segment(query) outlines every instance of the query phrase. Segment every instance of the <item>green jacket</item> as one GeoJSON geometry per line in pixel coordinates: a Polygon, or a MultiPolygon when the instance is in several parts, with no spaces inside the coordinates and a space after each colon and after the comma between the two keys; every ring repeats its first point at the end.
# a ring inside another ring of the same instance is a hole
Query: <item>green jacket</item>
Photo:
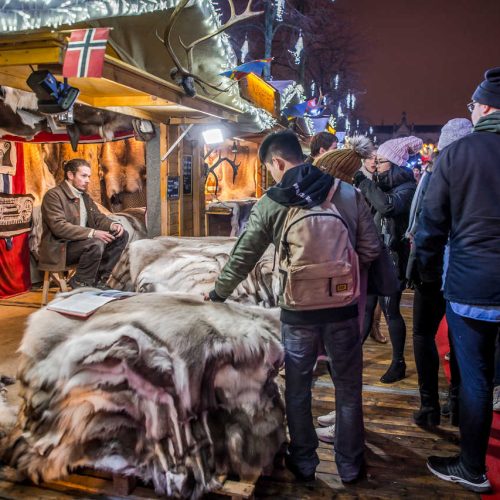
{"type": "MultiPolygon", "coordinates": [[[[215,293],[222,299],[229,297],[238,284],[248,276],[271,242],[279,249],[281,235],[288,211],[287,207],[276,202],[264,195],[255,205],[251,211],[246,230],[241,234],[232,251],[229,259],[215,283],[215,293]]],[[[337,208],[347,224],[351,242],[358,255],[360,266],[366,266],[378,257],[381,249],[380,239],[369,208],[360,192],[350,185],[341,182],[333,199],[337,208]],[[352,189],[354,192],[355,205],[353,205],[352,189]]],[[[287,309],[280,297],[279,303],[282,309],[287,309]]],[[[305,316],[315,311],[299,312],[305,316]]]]}
{"type": "Polygon", "coordinates": [[[240,282],[244,280],[255,266],[267,248],[272,242],[278,250],[282,230],[288,210],[285,206],[281,205],[264,195],[255,205],[250,214],[246,229],[240,236],[233,249],[229,259],[215,283],[215,290],[218,296],[225,299],[230,295],[240,282]]]}

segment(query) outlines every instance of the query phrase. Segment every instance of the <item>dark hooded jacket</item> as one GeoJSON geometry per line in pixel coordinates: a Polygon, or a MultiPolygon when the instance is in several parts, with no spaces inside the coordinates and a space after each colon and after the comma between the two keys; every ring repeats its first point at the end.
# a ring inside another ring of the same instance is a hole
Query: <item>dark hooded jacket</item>
{"type": "MultiPolygon", "coordinates": [[[[270,189],[253,207],[245,231],[241,234],[232,251],[229,259],[215,283],[215,288],[210,294],[211,300],[224,300],[229,297],[238,284],[246,278],[272,242],[278,250],[282,231],[288,211],[290,206],[310,207],[320,205],[326,198],[335,179],[310,164],[302,164],[287,171],[280,183],[270,189]]],[[[358,255],[360,264],[367,264],[375,259],[380,253],[380,244],[370,211],[362,195],[349,184],[341,182],[333,198],[334,203],[347,224],[351,241],[358,255]]],[[[287,310],[280,297],[282,312],[281,318],[283,322],[291,324],[313,324],[337,321],[357,317],[357,305],[312,311],[295,311],[287,310]]]]}
{"type": "Polygon", "coordinates": [[[404,238],[408,222],[412,199],[416,189],[416,183],[412,172],[404,167],[393,165],[386,173],[380,175],[377,181],[365,179],[358,186],[361,191],[375,211],[375,222],[393,258],[401,282],[405,282],[406,268],[410,249],[408,241],[404,238]]]}
{"type": "Polygon", "coordinates": [[[480,119],[474,128],[473,133],[451,144],[441,152],[435,165],[431,182],[425,195],[415,240],[417,252],[417,263],[423,282],[441,281],[444,249],[449,237],[450,258],[445,281],[444,295],[447,300],[472,305],[500,305],[500,112],[495,112],[480,119]]]}

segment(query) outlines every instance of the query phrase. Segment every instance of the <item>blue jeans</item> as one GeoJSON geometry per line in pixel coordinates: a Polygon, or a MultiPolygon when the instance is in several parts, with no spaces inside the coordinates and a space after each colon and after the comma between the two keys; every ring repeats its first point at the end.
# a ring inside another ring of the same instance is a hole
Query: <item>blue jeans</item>
{"type": "Polygon", "coordinates": [[[291,460],[304,475],[314,474],[319,461],[316,451],[318,442],[313,423],[311,408],[312,375],[317,356],[319,345],[324,345],[331,362],[332,378],[335,386],[336,408],[335,453],[337,466],[341,480],[350,481],[358,476],[364,461],[364,432],[362,402],[362,347],[358,319],[355,318],[341,322],[313,325],[298,325],[282,324],[282,335],[285,352],[285,392],[286,412],[290,438],[289,452],[291,460]]]}
{"type": "Polygon", "coordinates": [[[457,315],[447,302],[446,314],[461,379],[459,396],[460,410],[461,462],[473,473],[484,473],[486,455],[492,419],[492,403],[495,349],[495,345],[500,325],[496,323],[470,319],[457,315]]]}

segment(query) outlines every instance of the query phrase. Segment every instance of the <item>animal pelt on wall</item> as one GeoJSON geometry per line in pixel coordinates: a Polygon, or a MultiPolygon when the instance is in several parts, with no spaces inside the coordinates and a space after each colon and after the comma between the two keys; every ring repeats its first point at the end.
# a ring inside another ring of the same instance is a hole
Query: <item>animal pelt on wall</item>
{"type": "Polygon", "coordinates": [[[213,151],[206,160],[209,167],[215,164],[219,159],[219,155],[234,160],[239,165],[237,174],[235,178],[233,169],[229,163],[224,161],[215,169],[214,173],[217,177],[218,181],[218,190],[215,194],[215,185],[213,175],[208,176],[206,182],[206,188],[207,198],[210,199],[210,195],[219,200],[233,200],[252,197],[256,197],[256,170],[258,169],[257,146],[250,145],[245,147],[240,146],[236,156],[232,151],[232,145],[226,145],[213,151]]]}
{"type": "MultiPolygon", "coordinates": [[[[140,240],[129,245],[114,268],[110,281],[112,288],[142,292],[162,291],[176,291],[201,294],[209,292],[213,288],[215,281],[223,268],[236,241],[236,238],[216,237],[191,238],[187,237],[156,237],[158,238],[140,240]]],[[[231,299],[241,302],[271,307],[277,307],[277,289],[278,279],[273,270],[274,246],[270,246],[248,277],[235,290],[231,299]]]]}
{"type": "Polygon", "coordinates": [[[285,440],[284,409],[275,379],[284,356],[279,339],[279,320],[274,311],[237,304],[205,303],[202,298],[187,294],[145,294],[106,304],[85,322],[44,309],[31,316],[20,347],[20,371],[22,405],[16,427],[4,442],[3,459],[36,483],[60,478],[76,467],[85,466],[136,476],[153,484],[158,494],[187,498],[198,498],[217,487],[216,475],[234,473],[244,480],[255,479],[268,467],[285,440]]]}

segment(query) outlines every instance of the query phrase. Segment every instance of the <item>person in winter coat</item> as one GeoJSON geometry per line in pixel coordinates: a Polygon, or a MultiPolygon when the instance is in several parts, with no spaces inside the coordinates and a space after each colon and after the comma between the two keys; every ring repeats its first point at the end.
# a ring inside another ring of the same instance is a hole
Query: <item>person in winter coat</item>
{"type": "MultiPolygon", "coordinates": [[[[338,412],[335,454],[339,474],[343,482],[352,482],[364,475],[364,434],[361,391],[362,387],[362,354],[358,320],[358,308],[356,300],[343,306],[299,311],[286,304],[281,293],[280,300],[283,344],[285,352],[285,400],[290,442],[285,462],[298,481],[313,481],[319,460],[316,452],[318,441],[314,428],[311,410],[312,374],[320,342],[324,344],[331,362],[336,394],[336,407],[338,412]]],[[[245,232],[240,236],[228,260],[206,300],[224,301],[253,268],[269,245],[273,242],[278,249],[289,209],[294,207],[311,208],[322,204],[327,199],[335,180],[309,163],[304,164],[302,151],[296,135],[287,131],[270,134],[262,143],[259,150],[260,161],[268,168],[277,183],[253,207],[245,232]]],[[[380,242],[371,214],[361,194],[347,183],[339,183],[332,200],[347,226],[350,240],[362,267],[379,256],[380,242]]],[[[329,247],[328,234],[323,241],[314,242],[319,246],[329,247]]]]}
{"type": "MultiPolygon", "coordinates": [[[[419,139],[413,136],[386,141],[377,149],[377,170],[373,180],[368,179],[360,170],[354,175],[354,182],[372,206],[376,210],[375,221],[378,226],[383,239],[392,256],[400,282],[400,290],[391,296],[380,298],[381,306],[387,322],[392,345],[392,363],[380,380],[384,383],[393,383],[406,377],[406,364],[404,358],[404,351],[406,336],[406,326],[400,311],[400,302],[406,283],[405,276],[409,250],[409,246],[404,237],[407,226],[411,202],[416,188],[416,184],[412,172],[404,166],[407,162],[410,155],[421,149],[423,142],[419,139]]],[[[374,296],[368,296],[364,337],[367,337],[372,327],[371,320],[378,298],[374,296]]]]}
{"type": "Polygon", "coordinates": [[[492,411],[495,347],[500,328],[500,260],[499,256],[500,226],[500,66],[486,72],[485,79],[476,89],[468,106],[474,126],[472,133],[453,143],[441,152],[435,164],[431,182],[425,195],[417,233],[415,237],[417,262],[421,278],[427,288],[441,288],[444,248],[449,241],[449,261],[445,276],[444,293],[446,301],[446,314],[461,379],[459,396],[460,412],[460,455],[455,457],[429,457],[427,464],[430,471],[441,479],[459,483],[469,490],[480,493],[489,491],[491,486],[486,474],[486,455],[492,419],[492,411]]]}
{"type": "Polygon", "coordinates": [[[46,192],[41,205],[43,230],[39,254],[39,267],[44,270],[62,271],[66,266],[76,265],[76,273],[69,281],[69,285],[73,288],[88,286],[96,286],[100,288],[107,288],[106,283],[128,240],[128,234],[121,224],[113,221],[101,213],[87,192],[90,179],[91,169],[86,160],[76,158],[65,163],[64,168],[65,181],[46,192]]]}
{"type": "MultiPolygon", "coordinates": [[[[413,341],[414,353],[418,377],[421,405],[420,409],[414,413],[414,420],[417,425],[433,427],[440,424],[441,409],[439,402],[438,382],[439,358],[435,342],[435,337],[440,323],[445,313],[445,302],[441,288],[430,288],[425,285],[420,278],[416,264],[416,250],[414,238],[419,226],[419,217],[422,210],[424,197],[432,178],[433,164],[432,158],[428,163],[414,196],[411,207],[408,230],[406,235],[411,245],[411,251],[407,269],[407,280],[415,285],[413,308],[413,341]]],[[[471,133],[472,129],[471,121],[464,118],[456,118],[447,122],[442,129],[438,143],[438,150],[442,151],[453,142],[471,133]]],[[[451,421],[455,426],[458,422],[456,399],[456,393],[458,389],[458,376],[455,358],[452,350],[450,361],[452,377],[449,395],[449,408],[451,421]]]]}

